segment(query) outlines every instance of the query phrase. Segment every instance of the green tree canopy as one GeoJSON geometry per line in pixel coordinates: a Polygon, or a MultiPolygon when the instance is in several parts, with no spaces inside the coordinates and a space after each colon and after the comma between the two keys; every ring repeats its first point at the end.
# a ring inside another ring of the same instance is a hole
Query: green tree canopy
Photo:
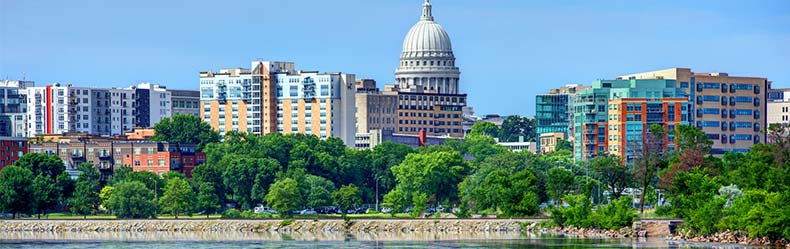
{"type": "Polygon", "coordinates": [[[361,204],[362,200],[360,196],[360,192],[358,188],[352,184],[343,186],[332,194],[336,205],[342,210],[344,215],[346,210],[353,208],[358,205],[361,204]]]}
{"type": "Polygon", "coordinates": [[[619,199],[625,189],[632,185],[631,184],[633,179],[630,174],[627,167],[622,164],[622,159],[618,156],[599,156],[589,161],[593,172],[598,180],[606,185],[611,192],[613,199],[619,199]]]}
{"type": "Polygon", "coordinates": [[[38,214],[38,218],[40,218],[41,214],[46,214],[49,210],[54,208],[57,204],[59,195],[58,190],[56,186],[55,180],[45,175],[41,174],[33,178],[32,185],[33,197],[32,204],[35,213],[38,214]]]}
{"type": "Polygon", "coordinates": [[[302,198],[297,182],[291,178],[284,178],[276,181],[271,185],[265,198],[267,203],[275,210],[281,214],[286,216],[290,215],[289,211],[295,210],[301,206],[302,198]]]}
{"type": "Polygon", "coordinates": [[[16,166],[9,166],[0,170],[0,210],[4,212],[9,212],[15,218],[18,213],[23,213],[27,214],[31,213],[33,205],[33,190],[32,185],[33,175],[32,171],[22,167],[16,166]]]}
{"type": "Polygon", "coordinates": [[[201,184],[200,183],[197,197],[195,210],[204,212],[208,218],[210,214],[216,213],[221,210],[220,200],[212,183],[205,182],[201,184]]]}
{"type": "Polygon", "coordinates": [[[195,194],[189,184],[184,178],[174,177],[167,181],[167,182],[163,196],[159,200],[159,204],[163,211],[172,214],[177,220],[179,215],[184,213],[191,214],[193,209],[196,197],[195,194]]]}
{"type": "Polygon", "coordinates": [[[221,138],[220,134],[212,129],[208,123],[202,121],[200,117],[194,115],[182,114],[176,114],[169,118],[164,118],[154,125],[155,135],[150,139],[153,141],[161,141],[196,144],[196,151],[202,151],[208,143],[219,142],[221,138]]]}
{"type": "Polygon", "coordinates": [[[469,172],[471,168],[458,152],[451,152],[439,151],[429,153],[409,154],[401,164],[392,168],[392,170],[398,182],[398,186],[408,193],[416,192],[429,193],[433,194],[437,202],[446,201],[453,201],[457,199],[457,191],[458,185],[469,172]]]}
{"type": "Polygon", "coordinates": [[[561,200],[562,197],[572,189],[575,175],[571,171],[564,168],[556,167],[550,169],[547,174],[548,180],[546,188],[549,197],[554,200],[561,200]]]}
{"type": "Polygon", "coordinates": [[[536,122],[534,118],[523,117],[516,115],[509,116],[503,121],[501,131],[500,140],[504,142],[517,142],[520,136],[523,137],[524,141],[535,141],[537,137],[536,132],[536,122]]]}
{"type": "Polygon", "coordinates": [[[146,187],[145,184],[138,181],[124,181],[115,185],[111,196],[107,201],[107,208],[113,212],[119,218],[133,218],[137,219],[142,218],[155,218],[157,213],[157,206],[154,200],[154,192],[146,187]]]}
{"type": "Polygon", "coordinates": [[[54,180],[65,170],[65,166],[62,160],[56,155],[51,156],[41,153],[28,153],[19,158],[13,165],[28,169],[32,172],[34,176],[40,175],[44,175],[54,180]]]}
{"type": "Polygon", "coordinates": [[[483,135],[493,137],[499,137],[500,132],[501,132],[499,127],[497,127],[494,123],[488,122],[476,122],[471,128],[469,135],[483,135]]]}
{"type": "Polygon", "coordinates": [[[84,219],[87,214],[95,213],[101,203],[101,200],[99,196],[100,186],[100,173],[91,163],[83,163],[78,168],[81,172],[81,173],[76,182],[75,190],[72,196],[69,200],[69,205],[72,212],[83,215],[84,219]]]}

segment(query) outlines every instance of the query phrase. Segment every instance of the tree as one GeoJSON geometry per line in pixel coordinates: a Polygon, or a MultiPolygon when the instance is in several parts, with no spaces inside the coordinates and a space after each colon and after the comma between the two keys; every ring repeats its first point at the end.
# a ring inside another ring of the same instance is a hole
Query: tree
{"type": "Polygon", "coordinates": [[[122,182],[129,181],[136,181],[141,183],[145,185],[147,189],[152,190],[154,194],[154,199],[158,199],[162,194],[166,184],[165,180],[157,174],[150,171],[136,171],[129,173],[123,178],[122,182]]]}
{"type": "Polygon", "coordinates": [[[560,200],[573,187],[574,179],[574,175],[571,171],[564,168],[554,167],[549,170],[547,176],[548,180],[546,188],[549,197],[554,200],[560,200]]]}
{"type": "Polygon", "coordinates": [[[695,167],[707,167],[708,165],[705,161],[705,157],[709,152],[713,143],[705,134],[702,130],[694,126],[678,125],[675,129],[675,141],[680,151],[679,152],[678,159],[672,163],[669,169],[661,175],[660,182],[664,188],[668,188],[673,182],[673,178],[680,172],[685,172],[690,170],[695,167]]]}
{"type": "Polygon", "coordinates": [[[536,133],[536,123],[535,119],[531,118],[514,115],[507,117],[502,123],[500,139],[504,142],[517,142],[519,139],[519,137],[523,137],[524,141],[535,141],[537,136],[536,133]]]}
{"type": "Polygon", "coordinates": [[[573,144],[567,140],[559,140],[556,145],[555,147],[555,151],[557,151],[564,150],[573,151],[573,144]]]}
{"type": "Polygon", "coordinates": [[[99,194],[99,199],[100,197],[101,202],[104,206],[106,209],[109,198],[113,195],[112,194],[114,187],[112,186],[104,186],[101,190],[99,194]]]}
{"type": "Polygon", "coordinates": [[[408,193],[416,192],[431,193],[434,195],[437,202],[446,201],[454,201],[457,197],[457,193],[458,185],[468,173],[470,169],[469,165],[458,152],[454,152],[439,151],[429,153],[409,154],[401,164],[392,168],[393,173],[397,180],[398,186],[408,193]]]}
{"type": "Polygon", "coordinates": [[[265,198],[267,203],[275,210],[281,214],[288,216],[290,215],[289,211],[297,209],[301,204],[302,201],[300,192],[298,187],[298,183],[292,178],[284,178],[276,181],[271,185],[265,198]]]}
{"type": "Polygon", "coordinates": [[[11,213],[13,218],[16,218],[18,213],[30,213],[33,204],[30,197],[33,195],[33,191],[31,179],[33,178],[33,173],[28,169],[17,166],[9,166],[0,170],[0,210],[11,213]]]}
{"type": "Polygon", "coordinates": [[[204,182],[199,187],[199,192],[197,196],[196,206],[195,210],[204,212],[208,219],[210,214],[215,213],[221,210],[220,200],[216,193],[215,189],[212,183],[204,182]]]}
{"type": "Polygon", "coordinates": [[[57,201],[58,205],[64,206],[68,205],[68,201],[71,197],[75,189],[75,181],[71,179],[71,175],[66,171],[64,171],[56,178],[55,185],[56,190],[58,194],[58,199],[57,201]]]}
{"type": "Polygon", "coordinates": [[[498,137],[500,133],[500,128],[495,125],[494,123],[488,122],[476,122],[472,127],[470,132],[469,135],[481,135],[493,137],[498,137]]]}
{"type": "Polygon", "coordinates": [[[48,156],[50,155],[39,153],[28,153],[19,158],[14,164],[16,166],[22,167],[27,169],[31,171],[34,176],[41,175],[48,177],[54,181],[65,169],[63,161],[56,155],[48,156]]]}
{"type": "Polygon", "coordinates": [[[203,184],[207,183],[212,185],[216,195],[219,199],[218,203],[225,203],[226,191],[223,181],[223,169],[216,165],[202,164],[194,168],[192,172],[192,176],[191,180],[195,188],[199,188],[203,184]]]}
{"type": "Polygon", "coordinates": [[[308,207],[314,208],[323,206],[327,206],[331,205],[333,198],[333,192],[335,191],[335,187],[332,182],[320,176],[306,175],[306,183],[308,186],[309,190],[305,196],[306,203],[308,207]]]}
{"type": "Polygon", "coordinates": [[[114,185],[119,182],[123,181],[127,176],[133,172],[133,168],[131,166],[127,165],[120,165],[122,166],[115,167],[113,171],[113,174],[111,178],[108,182],[109,185],[114,185]]]}
{"type": "Polygon", "coordinates": [[[54,180],[48,176],[41,174],[36,176],[32,183],[33,198],[32,203],[33,209],[40,220],[41,214],[46,214],[48,210],[52,209],[57,205],[59,193],[58,192],[54,180]]]}
{"type": "Polygon", "coordinates": [[[362,202],[359,189],[352,184],[343,186],[332,194],[336,205],[343,211],[343,216],[345,216],[345,211],[350,209],[358,205],[362,202]]]}
{"type": "Polygon", "coordinates": [[[403,211],[410,202],[405,192],[397,188],[396,188],[385,194],[383,198],[383,202],[382,206],[387,207],[392,209],[391,214],[394,217],[395,214],[403,211]]]}
{"type": "Polygon", "coordinates": [[[100,173],[91,163],[84,163],[79,166],[81,173],[77,180],[74,193],[68,202],[72,212],[83,215],[84,219],[88,215],[86,214],[95,213],[101,203],[101,200],[99,196],[100,188],[100,173]]]}
{"type": "Polygon", "coordinates": [[[154,192],[146,187],[143,183],[136,181],[124,181],[115,185],[111,195],[107,202],[107,208],[113,212],[119,218],[133,218],[137,219],[142,218],[155,218],[157,213],[157,206],[154,200],[154,192]]]}
{"type": "Polygon", "coordinates": [[[610,189],[613,199],[618,199],[622,196],[622,192],[631,184],[631,176],[627,168],[623,165],[619,156],[598,156],[590,161],[590,165],[597,178],[610,189]]]}
{"type": "Polygon", "coordinates": [[[189,184],[184,178],[174,177],[168,181],[164,191],[164,195],[160,198],[159,203],[163,210],[163,211],[168,212],[175,216],[177,220],[180,213],[191,213],[192,208],[195,201],[195,194],[189,184]]]}
{"type": "Polygon", "coordinates": [[[194,115],[182,114],[176,114],[169,118],[164,118],[154,125],[155,135],[150,139],[153,141],[161,141],[196,144],[196,151],[202,151],[208,143],[219,142],[221,138],[220,134],[212,129],[208,123],[202,121],[200,117],[194,115]]]}
{"type": "Polygon", "coordinates": [[[645,198],[648,190],[654,180],[660,164],[664,161],[663,147],[665,139],[665,135],[664,128],[658,124],[654,124],[649,127],[649,131],[647,132],[643,141],[637,141],[629,140],[629,149],[633,151],[634,158],[634,175],[641,192],[639,200],[640,204],[640,213],[644,213],[645,198]]]}
{"type": "Polygon", "coordinates": [[[412,200],[413,208],[411,211],[411,215],[415,218],[420,217],[423,212],[426,208],[428,199],[428,195],[424,193],[420,192],[415,192],[412,196],[412,200]]]}
{"type": "Polygon", "coordinates": [[[255,158],[237,157],[230,160],[223,173],[223,182],[227,189],[232,191],[233,195],[233,199],[239,203],[243,209],[248,209],[252,207],[255,201],[260,200],[264,194],[264,190],[266,186],[270,185],[280,167],[278,163],[274,160],[269,158],[255,158]],[[253,196],[254,193],[260,196],[253,196]]]}

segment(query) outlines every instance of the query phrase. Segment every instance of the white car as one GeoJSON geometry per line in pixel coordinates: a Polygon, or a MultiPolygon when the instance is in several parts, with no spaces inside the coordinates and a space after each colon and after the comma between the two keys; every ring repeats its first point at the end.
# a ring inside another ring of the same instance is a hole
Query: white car
{"type": "Polygon", "coordinates": [[[309,209],[305,209],[300,212],[300,214],[305,215],[311,215],[318,214],[315,210],[309,209]]]}
{"type": "Polygon", "coordinates": [[[254,208],[254,213],[258,214],[267,213],[271,214],[275,214],[278,213],[274,210],[268,207],[265,207],[261,205],[258,206],[254,208]]]}

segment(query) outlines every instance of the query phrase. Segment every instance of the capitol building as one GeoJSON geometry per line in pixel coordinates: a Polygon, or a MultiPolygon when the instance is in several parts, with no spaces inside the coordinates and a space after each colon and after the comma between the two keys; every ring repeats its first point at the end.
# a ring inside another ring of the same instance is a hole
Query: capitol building
{"type": "Polygon", "coordinates": [[[375,88],[375,82],[366,81],[357,83],[357,133],[369,137],[371,147],[376,145],[375,141],[388,140],[374,134],[392,134],[406,136],[420,136],[423,142],[432,137],[464,137],[462,110],[466,105],[467,95],[460,92],[459,85],[460,73],[448,33],[435,21],[430,1],[426,0],[422,5],[422,11],[417,23],[413,25],[406,35],[402,47],[399,64],[395,72],[395,82],[384,86],[384,92],[375,88]]]}
{"type": "Polygon", "coordinates": [[[455,64],[455,60],[449,35],[434,19],[432,12],[432,4],[426,0],[423,6],[422,14],[419,21],[410,30],[404,39],[400,62],[395,74],[397,86],[403,91],[422,91],[446,94],[456,94],[460,91],[458,87],[460,71],[455,64]]]}

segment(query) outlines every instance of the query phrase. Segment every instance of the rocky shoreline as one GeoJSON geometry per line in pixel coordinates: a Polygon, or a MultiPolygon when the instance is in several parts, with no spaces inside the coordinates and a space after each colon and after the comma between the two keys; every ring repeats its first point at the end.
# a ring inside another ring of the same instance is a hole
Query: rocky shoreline
{"type": "Polygon", "coordinates": [[[383,219],[367,220],[286,220],[273,219],[269,220],[4,220],[0,221],[0,232],[220,232],[225,231],[248,232],[522,232],[522,224],[533,223],[529,220],[509,219],[485,220],[457,219],[438,220],[430,219],[398,220],[383,219]]]}
{"type": "Polygon", "coordinates": [[[671,237],[674,240],[682,240],[696,242],[719,243],[748,245],[763,246],[769,246],[790,248],[790,242],[783,238],[778,240],[772,240],[767,237],[757,238],[751,238],[748,236],[748,232],[742,231],[730,231],[726,231],[710,235],[691,235],[691,233],[687,231],[682,231],[671,237]]]}
{"type": "Polygon", "coordinates": [[[693,236],[687,231],[674,231],[678,221],[666,221],[656,220],[635,222],[633,226],[615,230],[580,228],[542,228],[538,226],[539,219],[368,219],[352,220],[330,219],[317,220],[303,219],[294,220],[282,219],[267,219],[263,220],[0,220],[0,232],[18,232],[47,234],[58,233],[154,232],[158,233],[207,232],[213,233],[232,232],[257,233],[300,233],[304,234],[351,233],[419,233],[432,234],[507,233],[524,233],[547,234],[567,237],[595,239],[617,238],[664,238],[677,241],[765,246],[779,246],[790,248],[790,244],[784,239],[773,241],[767,238],[749,238],[747,233],[727,231],[709,236],[693,236]]]}

